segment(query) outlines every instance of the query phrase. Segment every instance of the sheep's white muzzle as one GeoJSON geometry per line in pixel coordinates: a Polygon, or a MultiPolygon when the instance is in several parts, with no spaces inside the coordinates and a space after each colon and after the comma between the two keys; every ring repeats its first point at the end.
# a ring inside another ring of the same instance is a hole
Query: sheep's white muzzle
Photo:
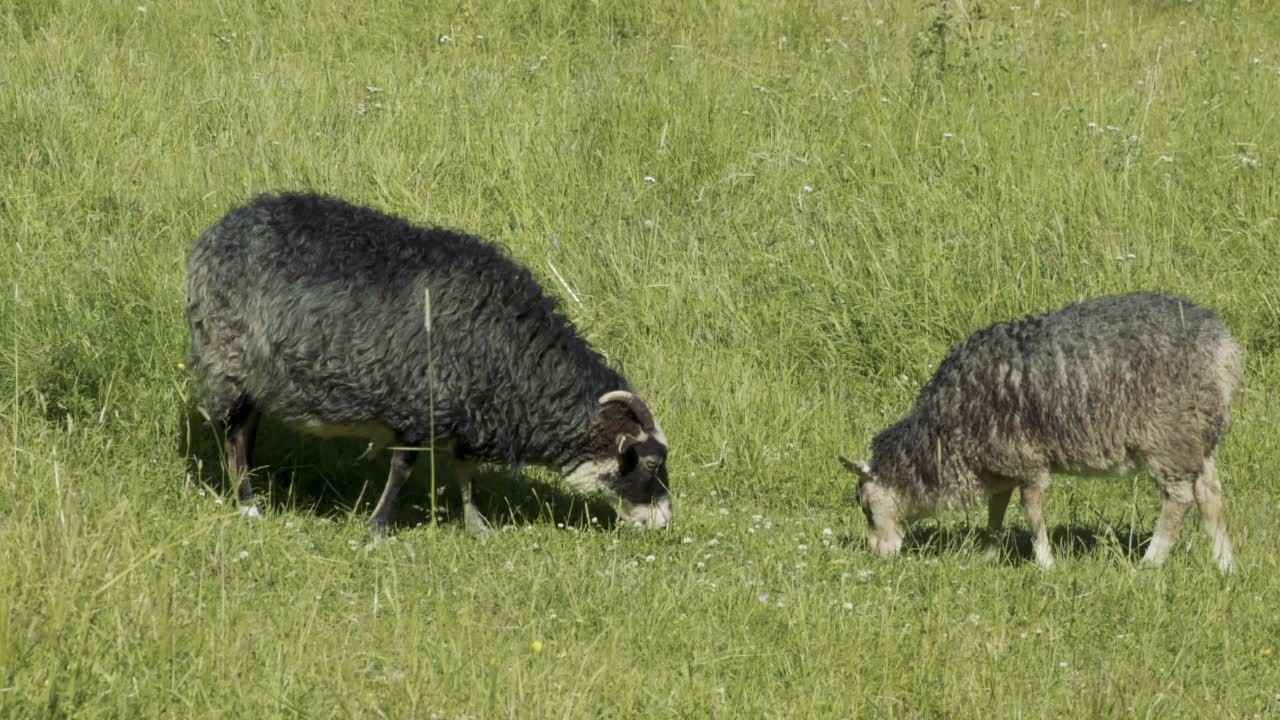
{"type": "Polygon", "coordinates": [[[673,520],[673,510],[669,495],[651,503],[636,504],[623,500],[620,509],[619,516],[623,523],[629,525],[646,529],[663,529],[669,526],[673,520]]]}

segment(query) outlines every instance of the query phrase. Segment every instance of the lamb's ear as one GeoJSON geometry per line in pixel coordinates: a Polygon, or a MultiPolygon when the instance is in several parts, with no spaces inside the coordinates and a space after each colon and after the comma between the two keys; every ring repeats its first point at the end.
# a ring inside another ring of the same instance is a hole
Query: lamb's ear
{"type": "Polygon", "coordinates": [[[843,456],[839,456],[839,460],[847,470],[862,479],[869,479],[872,475],[870,465],[864,460],[851,461],[843,456]]]}

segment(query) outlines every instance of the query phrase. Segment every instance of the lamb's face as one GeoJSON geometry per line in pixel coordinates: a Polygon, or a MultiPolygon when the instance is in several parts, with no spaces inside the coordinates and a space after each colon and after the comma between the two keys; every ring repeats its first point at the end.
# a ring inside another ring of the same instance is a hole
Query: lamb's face
{"type": "Polygon", "coordinates": [[[880,481],[866,461],[852,462],[842,457],[840,459],[848,470],[858,476],[858,501],[861,509],[867,520],[867,536],[871,551],[881,557],[892,557],[899,554],[903,540],[903,530],[899,499],[891,487],[880,481]]]}
{"type": "Polygon", "coordinates": [[[592,458],[566,471],[566,480],[581,492],[603,496],[617,505],[620,520],[626,524],[644,528],[661,529],[671,524],[673,516],[667,467],[668,445],[664,435],[643,403],[630,392],[616,391],[602,396],[594,427],[602,440],[592,458]]]}

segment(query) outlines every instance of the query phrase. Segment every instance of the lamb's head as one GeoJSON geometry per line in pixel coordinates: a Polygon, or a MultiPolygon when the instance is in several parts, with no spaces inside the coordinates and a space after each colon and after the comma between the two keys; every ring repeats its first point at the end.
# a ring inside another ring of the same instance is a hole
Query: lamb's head
{"type": "Polygon", "coordinates": [[[839,457],[845,468],[858,477],[858,497],[860,506],[868,524],[867,538],[872,552],[882,557],[892,557],[899,554],[903,540],[903,518],[900,511],[901,504],[897,493],[891,485],[882,481],[868,462],[864,460],[854,461],[839,457]]]}
{"type": "Polygon", "coordinates": [[[565,469],[566,480],[581,492],[602,495],[617,504],[620,521],[640,527],[659,529],[667,527],[673,518],[667,467],[668,443],[650,411],[638,397],[628,391],[613,391],[601,396],[591,425],[592,441],[587,455],[565,469]]]}

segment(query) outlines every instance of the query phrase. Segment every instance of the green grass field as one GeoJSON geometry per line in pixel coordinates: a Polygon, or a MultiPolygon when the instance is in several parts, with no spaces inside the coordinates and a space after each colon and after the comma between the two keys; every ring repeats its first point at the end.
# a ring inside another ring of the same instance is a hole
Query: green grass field
{"type": "Polygon", "coordinates": [[[806,717],[1247,718],[1280,716],[1280,493],[1277,488],[1280,363],[1280,14],[1271,2],[981,2],[648,3],[607,0],[347,4],[286,0],[221,2],[13,0],[0,8],[0,717],[806,717]],[[192,418],[183,309],[185,251],[199,230],[254,193],[288,187],[330,192],[420,221],[455,226],[499,242],[543,279],[584,334],[640,388],[671,440],[677,527],[662,534],[606,529],[548,473],[494,470],[482,504],[501,531],[478,540],[464,535],[452,495],[445,522],[431,526],[425,472],[402,505],[397,540],[366,551],[363,521],[385,478],[387,454],[360,460],[361,444],[307,439],[267,427],[258,460],[271,465],[271,509],[262,523],[242,522],[222,481],[213,431],[192,418]],[[905,557],[889,563],[871,557],[838,454],[862,455],[871,435],[903,413],[946,349],[978,326],[1105,292],[1175,290],[1217,310],[1245,348],[1247,373],[1219,460],[1239,572],[1221,579],[1193,513],[1165,569],[1134,569],[1160,504],[1150,480],[1057,480],[1046,501],[1059,563],[1051,573],[1036,568],[1017,506],[1007,562],[982,563],[975,533],[986,513],[952,514],[918,524],[905,557]]]}

